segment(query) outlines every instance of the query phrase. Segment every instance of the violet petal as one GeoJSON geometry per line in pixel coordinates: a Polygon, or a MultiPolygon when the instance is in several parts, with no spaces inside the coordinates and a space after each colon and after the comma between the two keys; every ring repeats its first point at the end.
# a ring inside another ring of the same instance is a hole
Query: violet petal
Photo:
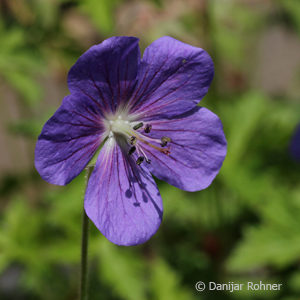
{"type": "Polygon", "coordinates": [[[102,135],[104,131],[103,124],[100,122],[98,106],[87,97],[80,95],[70,95],[65,97],[61,106],[50,119],[46,122],[38,139],[35,150],[35,167],[43,179],[50,183],[60,185],[64,185],[68,183],[82,171],[94,154],[99,146],[103,138],[102,135]]]}
{"type": "Polygon", "coordinates": [[[207,52],[200,48],[194,47],[176,40],[170,37],[162,37],[154,42],[146,48],[139,69],[137,86],[132,96],[131,103],[131,111],[144,119],[151,118],[160,118],[176,116],[192,109],[203,97],[207,92],[214,75],[214,70],[213,63],[207,52]]]}
{"type": "Polygon", "coordinates": [[[300,124],[298,124],[292,137],[290,144],[290,151],[291,155],[295,160],[300,162],[300,124]]]}
{"type": "Polygon", "coordinates": [[[153,138],[160,138],[163,136],[169,137],[171,141],[168,145],[170,148],[170,154],[166,155],[146,145],[144,148],[148,157],[151,161],[149,168],[153,175],[181,189],[189,191],[197,191],[208,187],[219,171],[225,158],[227,145],[220,119],[213,113],[207,109],[202,107],[196,107],[191,111],[171,120],[159,120],[151,122],[152,128],[150,135],[153,138]]]}
{"type": "Polygon", "coordinates": [[[162,219],[162,201],[156,185],[149,171],[144,166],[137,166],[132,157],[128,157],[112,139],[105,143],[101,150],[94,170],[91,175],[88,185],[85,197],[85,209],[88,216],[102,233],[106,237],[115,244],[127,246],[140,244],[146,241],[157,231],[162,219]]]}
{"type": "Polygon", "coordinates": [[[140,59],[140,52],[138,44],[138,39],[134,37],[111,37],[100,44],[93,46],[81,56],[70,70],[68,76],[68,83],[71,93],[75,92],[84,94],[96,100],[105,112],[115,112],[117,107],[127,102],[130,98],[136,82],[137,70],[140,59]]]}

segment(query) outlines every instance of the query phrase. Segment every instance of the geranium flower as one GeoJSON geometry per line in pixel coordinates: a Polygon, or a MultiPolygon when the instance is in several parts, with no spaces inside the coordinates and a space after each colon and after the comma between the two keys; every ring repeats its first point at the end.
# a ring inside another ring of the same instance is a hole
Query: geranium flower
{"type": "Polygon", "coordinates": [[[295,130],[292,137],[290,144],[290,153],[293,159],[296,161],[300,162],[300,122],[295,129],[295,130]]]}
{"type": "Polygon", "coordinates": [[[84,201],[86,213],[100,231],[112,242],[119,245],[135,245],[147,241],[157,230],[162,220],[163,208],[161,197],[151,173],[158,178],[186,191],[197,191],[208,187],[220,169],[226,153],[226,143],[221,122],[218,117],[206,108],[196,106],[207,92],[213,77],[214,70],[212,60],[204,50],[186,44],[169,37],[162,37],[151,44],[145,51],[141,60],[137,37],[111,37],[100,44],[92,47],[79,58],[68,74],[68,83],[70,94],[64,98],[61,106],[45,124],[38,139],[35,152],[35,165],[42,178],[52,184],[66,185],[84,169],[95,154],[97,149],[101,148],[96,164],[89,180],[84,201]]]}

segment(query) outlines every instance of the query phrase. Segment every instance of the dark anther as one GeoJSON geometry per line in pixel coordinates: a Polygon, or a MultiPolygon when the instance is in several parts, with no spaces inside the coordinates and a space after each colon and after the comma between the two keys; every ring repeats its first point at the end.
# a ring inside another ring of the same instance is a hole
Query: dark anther
{"type": "Polygon", "coordinates": [[[152,125],[148,124],[146,124],[144,130],[145,133],[150,133],[151,129],[152,129],[152,125]]]}
{"type": "Polygon", "coordinates": [[[131,136],[130,139],[130,143],[131,145],[135,145],[137,140],[137,138],[133,136],[131,136]]]}
{"type": "Polygon", "coordinates": [[[167,137],[162,137],[161,140],[161,146],[163,147],[167,146],[168,142],[171,142],[171,139],[167,137]]]}
{"type": "Polygon", "coordinates": [[[134,130],[138,130],[139,128],[143,127],[143,123],[141,122],[139,123],[134,126],[133,127],[134,130]]]}
{"type": "Polygon", "coordinates": [[[151,160],[150,159],[146,159],[146,163],[151,164],[151,160]]]}
{"type": "Polygon", "coordinates": [[[139,156],[136,162],[137,165],[142,165],[140,164],[144,161],[144,157],[140,156],[140,158],[139,156]]]}
{"type": "Polygon", "coordinates": [[[131,155],[136,151],[136,147],[134,145],[133,148],[132,146],[128,152],[129,155],[131,155]]]}

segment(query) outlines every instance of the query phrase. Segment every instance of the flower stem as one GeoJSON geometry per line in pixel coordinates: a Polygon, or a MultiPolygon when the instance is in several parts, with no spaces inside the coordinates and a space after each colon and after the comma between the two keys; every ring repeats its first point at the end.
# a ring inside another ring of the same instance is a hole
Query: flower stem
{"type": "MultiPolygon", "coordinates": [[[[81,251],[81,262],[80,283],[80,300],[87,300],[88,298],[88,287],[87,289],[88,283],[88,246],[89,224],[89,220],[87,215],[86,214],[84,207],[83,206],[82,225],[82,230],[81,251]]],[[[93,168],[91,167],[87,167],[86,171],[87,175],[86,186],[87,188],[88,181],[93,168]]]]}

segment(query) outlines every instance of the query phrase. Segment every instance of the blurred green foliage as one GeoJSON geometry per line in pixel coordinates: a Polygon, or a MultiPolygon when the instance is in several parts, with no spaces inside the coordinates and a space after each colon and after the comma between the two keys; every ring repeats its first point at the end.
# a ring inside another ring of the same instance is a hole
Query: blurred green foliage
{"type": "MultiPolygon", "coordinates": [[[[228,142],[228,155],[219,176],[208,189],[193,194],[182,191],[158,181],[164,203],[164,220],[157,234],[146,244],[130,248],[119,247],[110,243],[92,226],[90,236],[90,299],[158,300],[229,299],[278,299],[295,300],[300,298],[300,200],[299,165],[290,158],[288,151],[290,138],[300,116],[299,98],[291,99],[286,94],[276,95],[264,90],[263,85],[255,85],[257,46],[271,26],[283,27],[291,34],[299,37],[300,4],[298,0],[256,1],[186,1],[127,1],[123,0],[31,1],[8,0],[0,2],[0,89],[13,91],[21,117],[0,123],[12,139],[22,137],[27,143],[30,150],[30,169],[2,171],[0,182],[0,299],[76,299],[78,288],[82,206],[84,191],[84,174],[65,187],[55,187],[41,181],[33,166],[34,144],[44,122],[53,112],[61,100],[52,98],[66,93],[66,73],[81,53],[94,43],[100,42],[111,35],[134,34],[140,37],[142,46],[160,35],[172,35],[177,38],[203,47],[212,55],[216,70],[214,83],[203,104],[218,114],[223,122],[228,142]],[[196,292],[193,285],[200,280],[206,283],[213,281],[221,283],[256,281],[283,283],[283,289],[278,292],[196,292]],[[57,93],[47,82],[52,80],[57,88],[57,93]],[[53,100],[46,107],[45,99],[53,100]]],[[[0,93],[1,106],[10,105],[7,93],[0,93]]],[[[269,45],[270,51],[277,45],[269,45]]]]}
{"type": "Polygon", "coordinates": [[[87,14],[95,25],[102,33],[107,35],[111,34],[115,31],[115,27],[114,12],[117,6],[117,4],[121,2],[120,0],[113,0],[109,1],[103,0],[88,0],[86,1],[82,1],[81,4],[80,9],[87,14]]]}
{"type": "Polygon", "coordinates": [[[40,85],[34,80],[34,76],[39,72],[42,71],[43,66],[36,50],[31,48],[26,45],[26,33],[22,28],[15,26],[7,29],[1,19],[0,22],[0,35],[1,39],[0,60],[0,70],[1,76],[21,95],[20,99],[24,101],[27,105],[34,106],[42,97],[42,91],[40,85]]]}

